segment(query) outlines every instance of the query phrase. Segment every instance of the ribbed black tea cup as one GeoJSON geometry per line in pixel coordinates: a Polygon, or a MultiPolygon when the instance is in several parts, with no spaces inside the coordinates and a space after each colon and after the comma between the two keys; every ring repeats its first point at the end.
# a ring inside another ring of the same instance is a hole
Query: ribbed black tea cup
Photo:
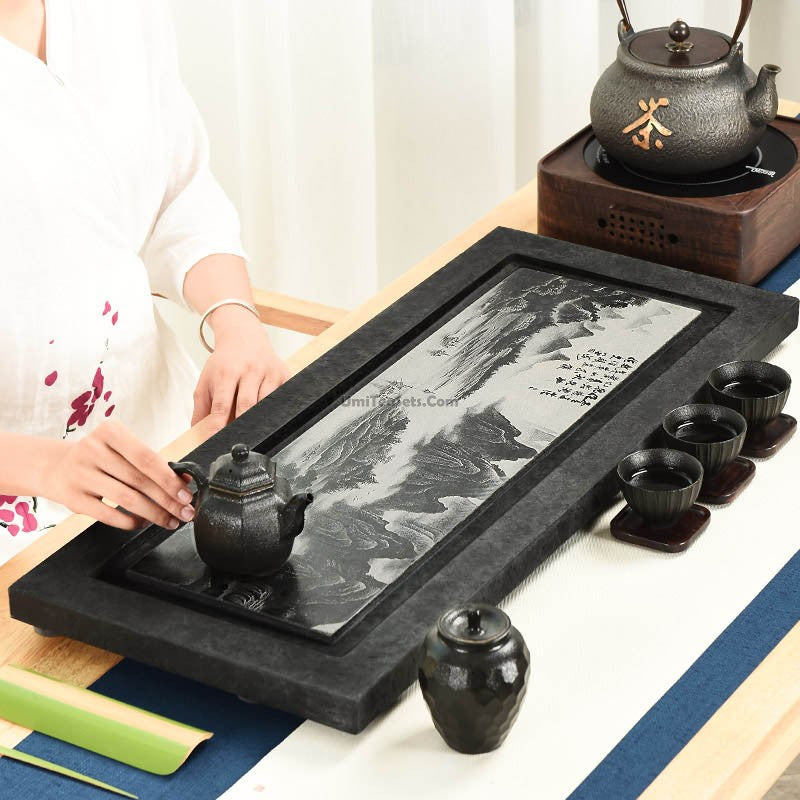
{"type": "Polygon", "coordinates": [[[690,509],[699,495],[704,473],[702,465],[696,458],[679,450],[663,448],[636,451],[619,461],[617,472],[623,495],[632,509],[648,522],[657,525],[668,525],[690,509]]]}
{"type": "Polygon", "coordinates": [[[785,406],[791,387],[791,378],[785,370],[767,362],[757,361],[734,361],[719,366],[711,371],[707,379],[707,390],[713,402],[732,408],[743,416],[751,427],[763,425],[779,415],[785,406]]]}
{"type": "Polygon", "coordinates": [[[686,452],[699,460],[708,476],[714,475],[722,470],[738,456],[742,449],[747,431],[747,421],[742,415],[729,407],[713,404],[688,404],[672,410],[664,419],[662,428],[667,446],[686,452]]]}

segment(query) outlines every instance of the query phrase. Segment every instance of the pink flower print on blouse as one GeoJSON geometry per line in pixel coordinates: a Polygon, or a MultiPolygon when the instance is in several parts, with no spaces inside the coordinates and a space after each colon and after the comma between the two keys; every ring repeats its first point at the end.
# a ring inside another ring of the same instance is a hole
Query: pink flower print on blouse
{"type": "Polygon", "coordinates": [[[104,383],[104,377],[100,367],[98,367],[92,382],[93,391],[92,398],[94,403],[99,398],[103,391],[104,383]]]}
{"type": "Polygon", "coordinates": [[[89,389],[77,397],[71,402],[71,406],[74,410],[67,422],[67,430],[69,431],[72,426],[82,427],[86,422],[94,407],[94,403],[90,403],[92,392],[89,389]]]}
{"type": "MultiPolygon", "coordinates": [[[[101,398],[107,405],[111,395],[111,390],[106,389],[105,378],[102,369],[103,360],[96,369],[90,388],[84,390],[73,399],[70,404],[64,437],[86,424],[101,398]]],[[[112,309],[111,302],[106,300],[100,316],[105,316],[112,312],[110,320],[112,325],[116,325],[119,318],[119,312],[112,309]]],[[[58,371],[54,370],[44,379],[45,385],[52,386],[58,378],[58,371]]],[[[104,413],[105,417],[109,417],[115,409],[115,404],[106,407],[104,413]]],[[[106,339],[105,347],[108,351],[108,339],[106,339]]]]}
{"type": "Polygon", "coordinates": [[[68,419],[67,424],[67,433],[76,428],[85,425],[103,391],[104,385],[104,378],[101,367],[97,367],[92,383],[92,389],[87,389],[75,398],[71,403],[72,413],[68,419]]]}
{"type": "MultiPolygon", "coordinates": [[[[113,310],[109,301],[106,301],[103,309],[102,316],[104,316],[113,310]]],[[[119,317],[119,312],[118,311],[114,311],[111,317],[111,321],[112,325],[116,325],[119,317]]]]}
{"type": "Polygon", "coordinates": [[[37,520],[33,513],[30,512],[28,502],[21,501],[16,504],[15,509],[22,521],[23,525],[23,532],[28,532],[36,530],[37,526],[37,520]]]}
{"type": "Polygon", "coordinates": [[[20,531],[25,532],[37,531],[38,522],[34,513],[37,507],[37,497],[31,497],[29,502],[16,496],[10,496],[0,495],[0,527],[4,529],[12,536],[16,536],[20,531]]]}

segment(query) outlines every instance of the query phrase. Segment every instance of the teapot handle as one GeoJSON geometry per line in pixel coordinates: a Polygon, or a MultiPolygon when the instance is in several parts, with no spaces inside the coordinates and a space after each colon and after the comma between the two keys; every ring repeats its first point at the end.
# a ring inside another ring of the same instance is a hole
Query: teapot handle
{"type": "Polygon", "coordinates": [[[208,479],[202,467],[196,463],[191,461],[183,461],[181,462],[168,462],[168,466],[178,474],[187,473],[193,478],[197,487],[197,492],[192,501],[194,503],[198,494],[203,491],[208,487],[208,479]]]}
{"type": "MultiPolygon", "coordinates": [[[[731,47],[737,42],[747,22],[752,10],[753,0],[742,0],[741,5],[739,18],[731,40],[731,47]]],[[[626,0],[617,0],[617,4],[622,16],[619,32],[620,38],[629,35],[633,30],[626,4],[626,0]]]]}

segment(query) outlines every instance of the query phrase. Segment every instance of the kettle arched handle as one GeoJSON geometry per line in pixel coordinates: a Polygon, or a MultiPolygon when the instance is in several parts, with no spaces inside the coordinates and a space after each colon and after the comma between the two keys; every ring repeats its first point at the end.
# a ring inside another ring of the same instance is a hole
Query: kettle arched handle
{"type": "Polygon", "coordinates": [[[618,30],[618,34],[621,38],[626,37],[632,33],[633,29],[625,0],[617,0],[618,7],[622,16],[622,20],[618,30]]]}
{"type": "MultiPolygon", "coordinates": [[[[752,10],[753,0],[741,0],[740,14],[731,41],[731,47],[737,42],[748,20],[752,10]]],[[[626,4],[626,0],[617,0],[617,4],[622,16],[622,20],[618,29],[618,34],[621,40],[628,37],[633,31],[633,30],[626,4]]]]}
{"type": "Polygon", "coordinates": [[[178,474],[187,473],[193,478],[197,487],[197,491],[192,500],[192,505],[196,500],[198,495],[208,487],[208,479],[202,467],[195,462],[189,461],[182,461],[180,462],[168,462],[169,467],[178,474]]]}
{"type": "Polygon", "coordinates": [[[731,40],[731,46],[733,46],[738,40],[747,22],[752,10],[753,0],[742,0],[739,18],[731,40]]]}

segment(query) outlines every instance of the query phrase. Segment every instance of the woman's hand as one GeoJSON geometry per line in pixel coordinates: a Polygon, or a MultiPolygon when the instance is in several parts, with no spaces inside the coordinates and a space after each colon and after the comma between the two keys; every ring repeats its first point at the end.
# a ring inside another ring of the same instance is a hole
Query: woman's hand
{"type": "Polygon", "coordinates": [[[250,311],[233,304],[217,308],[208,318],[214,328],[215,348],[203,368],[194,395],[194,409],[192,425],[209,415],[213,418],[213,427],[218,431],[233,418],[239,416],[289,378],[289,371],[273,349],[263,325],[250,311]]]}
{"type": "Polygon", "coordinates": [[[43,461],[38,493],[65,506],[74,512],[84,514],[111,526],[128,530],[139,528],[147,521],[175,530],[180,521],[190,521],[195,513],[190,503],[192,495],[186,488],[184,480],[169,467],[165,459],[138,440],[128,429],[116,422],[106,421],[82,439],[72,442],[54,441],[44,444],[47,455],[43,461]],[[129,513],[109,506],[101,498],[117,503],[129,513]]]}

